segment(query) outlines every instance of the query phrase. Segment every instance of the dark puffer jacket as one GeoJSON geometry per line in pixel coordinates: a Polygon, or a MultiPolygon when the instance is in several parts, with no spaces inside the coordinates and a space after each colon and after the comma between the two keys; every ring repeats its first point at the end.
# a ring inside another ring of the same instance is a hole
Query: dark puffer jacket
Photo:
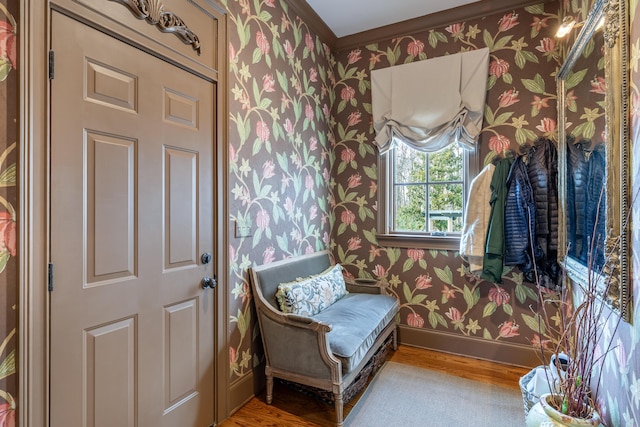
{"type": "Polygon", "coordinates": [[[548,138],[538,138],[528,153],[528,175],[533,192],[536,207],[535,230],[535,238],[542,252],[541,258],[536,259],[538,273],[549,276],[553,282],[557,282],[560,268],[557,263],[558,235],[558,161],[556,145],[548,138]]]}
{"type": "Polygon", "coordinates": [[[604,144],[599,144],[590,154],[588,162],[588,171],[586,185],[586,202],[585,221],[586,243],[580,258],[588,262],[590,252],[593,257],[593,265],[602,267],[604,262],[605,221],[606,213],[606,192],[602,190],[606,189],[606,156],[604,144]],[[596,241],[591,243],[592,238],[596,241]]]}
{"type": "Polygon", "coordinates": [[[505,246],[504,265],[518,265],[524,272],[531,271],[533,267],[531,247],[532,240],[534,244],[533,256],[540,257],[541,251],[538,245],[532,238],[535,229],[536,207],[532,188],[528,176],[527,167],[524,163],[523,157],[518,157],[512,165],[507,180],[508,191],[505,206],[505,246]]]}
{"type": "MultiPolygon", "coordinates": [[[[568,228],[567,232],[568,254],[579,259],[586,253],[587,243],[586,233],[585,214],[587,207],[587,193],[588,159],[587,155],[590,142],[586,140],[581,140],[575,144],[572,136],[567,139],[567,151],[568,155],[567,170],[567,216],[568,228]]],[[[586,258],[581,261],[586,262],[586,258]]]]}

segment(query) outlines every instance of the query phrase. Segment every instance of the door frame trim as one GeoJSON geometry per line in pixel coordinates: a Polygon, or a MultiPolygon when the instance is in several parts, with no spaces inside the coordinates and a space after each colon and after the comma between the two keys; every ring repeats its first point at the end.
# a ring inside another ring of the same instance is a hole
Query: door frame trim
{"type": "MultiPolygon", "coordinates": [[[[21,148],[19,154],[19,225],[18,341],[19,427],[49,426],[50,300],[47,283],[50,240],[50,160],[49,155],[50,133],[50,87],[48,77],[48,52],[51,45],[51,11],[55,9],[65,13],[65,9],[53,3],[28,0],[20,0],[20,29],[22,27],[20,49],[20,96],[23,101],[20,106],[19,121],[21,148]]],[[[212,188],[215,206],[214,235],[218,250],[214,258],[214,267],[219,280],[215,295],[216,315],[214,331],[216,365],[214,371],[214,422],[218,424],[229,416],[228,333],[228,256],[228,204],[226,195],[228,170],[228,158],[227,40],[227,11],[214,0],[204,0],[212,7],[218,22],[216,54],[219,71],[215,77],[216,87],[214,114],[216,122],[216,143],[213,150],[216,185],[212,188]]],[[[96,26],[104,26],[106,21],[93,22],[93,16],[81,16],[83,22],[96,26]]],[[[154,54],[175,65],[174,61],[157,52],[154,54]]],[[[196,74],[204,77],[200,71],[191,69],[196,74]]]]}

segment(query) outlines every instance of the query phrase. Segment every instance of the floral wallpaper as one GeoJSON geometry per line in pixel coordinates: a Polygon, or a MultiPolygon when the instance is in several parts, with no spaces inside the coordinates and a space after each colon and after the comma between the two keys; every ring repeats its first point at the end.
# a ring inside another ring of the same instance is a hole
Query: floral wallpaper
{"type": "Polygon", "coordinates": [[[229,28],[229,166],[229,230],[230,236],[229,257],[230,273],[228,282],[231,293],[229,302],[231,342],[229,352],[231,381],[251,371],[261,358],[257,321],[253,313],[247,270],[250,266],[327,248],[330,240],[331,128],[333,61],[329,49],[289,8],[284,0],[231,0],[224,2],[228,10],[229,28]],[[249,237],[235,237],[237,227],[250,227],[249,237]]]}
{"type": "Polygon", "coordinates": [[[632,285],[633,305],[632,324],[624,323],[610,322],[605,340],[613,342],[614,348],[607,356],[604,363],[599,406],[607,425],[626,427],[637,426],[640,419],[640,274],[640,208],[638,196],[640,189],[640,175],[636,167],[640,162],[640,18],[637,0],[631,0],[628,4],[630,15],[630,43],[629,67],[631,72],[630,87],[631,130],[631,160],[632,186],[633,190],[631,243],[632,253],[632,285]]]}
{"type": "Polygon", "coordinates": [[[16,423],[18,381],[16,373],[17,329],[17,305],[18,281],[16,255],[17,247],[16,218],[17,218],[16,161],[18,157],[17,142],[19,136],[18,123],[19,100],[18,96],[19,80],[15,71],[17,66],[18,18],[19,2],[3,0],[0,4],[0,302],[0,427],[14,427],[16,423]]]}
{"type": "Polygon", "coordinates": [[[540,328],[530,308],[538,300],[535,285],[525,282],[522,273],[516,270],[506,271],[503,284],[494,284],[473,276],[457,252],[379,246],[377,242],[377,152],[374,148],[371,109],[370,75],[372,70],[485,47],[491,49],[483,129],[479,139],[480,154],[483,166],[512,149],[521,154],[537,137],[557,138],[557,121],[555,72],[561,63],[562,53],[553,36],[559,20],[559,3],[551,2],[467,21],[364,46],[337,54],[335,92],[337,97],[334,107],[336,141],[334,146],[335,164],[333,171],[335,201],[333,205],[333,247],[336,260],[345,266],[351,275],[358,277],[374,277],[387,281],[401,305],[399,323],[410,328],[435,330],[454,335],[528,346],[547,345],[547,331],[540,328]]]}

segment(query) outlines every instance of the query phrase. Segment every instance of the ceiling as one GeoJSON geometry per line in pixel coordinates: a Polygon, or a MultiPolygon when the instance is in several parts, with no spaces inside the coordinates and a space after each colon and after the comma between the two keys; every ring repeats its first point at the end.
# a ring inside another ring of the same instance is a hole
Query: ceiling
{"type": "Polygon", "coordinates": [[[473,3],[478,3],[479,0],[341,0],[305,0],[322,19],[338,38],[354,34],[411,19],[435,13],[473,3]]]}

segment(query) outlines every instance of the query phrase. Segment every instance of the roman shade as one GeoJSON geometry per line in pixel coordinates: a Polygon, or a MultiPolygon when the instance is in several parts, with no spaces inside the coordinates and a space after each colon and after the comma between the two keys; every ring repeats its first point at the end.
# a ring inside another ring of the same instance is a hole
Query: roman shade
{"type": "Polygon", "coordinates": [[[376,70],[371,72],[372,86],[372,105],[374,128],[377,134],[375,140],[381,154],[387,152],[399,140],[422,152],[432,152],[437,151],[453,143],[457,143],[468,149],[474,149],[481,129],[487,88],[489,49],[485,48],[376,70]]]}

